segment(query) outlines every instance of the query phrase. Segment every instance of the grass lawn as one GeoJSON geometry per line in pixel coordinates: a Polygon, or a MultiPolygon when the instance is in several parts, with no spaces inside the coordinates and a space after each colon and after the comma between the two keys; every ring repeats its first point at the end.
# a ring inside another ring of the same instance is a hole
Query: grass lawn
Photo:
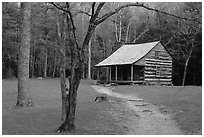
{"type": "Polygon", "coordinates": [[[170,87],[164,86],[131,86],[127,85],[129,86],[116,86],[115,91],[118,92],[125,94],[134,94],[139,97],[144,99],[148,102],[159,106],[161,112],[166,113],[172,114],[173,118],[178,122],[178,124],[185,134],[201,134],[202,128],[202,87],[196,86],[187,86],[183,87],[175,86],[170,87]]]}
{"type": "MultiPolygon", "coordinates": [[[[30,79],[30,92],[32,99],[34,103],[34,107],[18,108],[14,107],[16,103],[17,95],[17,80],[2,80],[2,134],[17,135],[29,135],[36,134],[34,135],[53,134],[59,134],[55,132],[61,122],[60,118],[61,114],[61,99],[59,79],[44,79],[40,80],[36,79],[30,79]]],[[[92,89],[90,85],[93,84],[93,81],[82,81],[79,89],[77,99],[76,122],[76,132],[71,134],[125,134],[126,129],[118,125],[117,122],[111,114],[106,110],[111,109],[115,109],[110,102],[95,103],[94,100],[98,94],[92,89]]]]}

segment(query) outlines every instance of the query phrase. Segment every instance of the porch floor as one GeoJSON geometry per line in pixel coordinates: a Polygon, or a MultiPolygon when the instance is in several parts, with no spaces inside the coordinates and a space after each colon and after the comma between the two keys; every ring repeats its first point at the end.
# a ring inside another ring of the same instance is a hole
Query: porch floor
{"type": "Polygon", "coordinates": [[[108,83],[112,83],[123,84],[130,84],[132,83],[137,84],[141,84],[145,82],[143,81],[108,81],[108,83]]]}

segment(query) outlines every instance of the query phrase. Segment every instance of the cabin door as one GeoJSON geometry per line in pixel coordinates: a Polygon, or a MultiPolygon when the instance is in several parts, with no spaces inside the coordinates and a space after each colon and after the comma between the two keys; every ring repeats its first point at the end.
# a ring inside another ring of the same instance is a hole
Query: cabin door
{"type": "Polygon", "coordinates": [[[120,81],[129,81],[130,79],[130,74],[131,66],[129,65],[119,65],[121,66],[117,66],[117,73],[118,71],[117,76],[117,80],[120,81]]]}
{"type": "Polygon", "coordinates": [[[133,81],[144,81],[144,66],[140,66],[134,65],[133,68],[134,72],[133,70],[133,81]]]}

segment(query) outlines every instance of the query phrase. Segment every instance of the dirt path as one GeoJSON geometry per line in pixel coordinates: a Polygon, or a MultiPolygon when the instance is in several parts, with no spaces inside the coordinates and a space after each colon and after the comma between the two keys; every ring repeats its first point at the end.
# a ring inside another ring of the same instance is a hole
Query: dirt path
{"type": "Polygon", "coordinates": [[[157,106],[151,104],[146,102],[142,99],[139,98],[134,95],[124,95],[119,93],[113,92],[110,88],[98,86],[92,86],[95,90],[96,92],[109,95],[110,96],[120,98],[124,100],[125,100],[127,108],[135,112],[135,114],[130,116],[126,126],[128,127],[128,133],[126,134],[134,135],[132,134],[149,135],[179,135],[183,134],[169,115],[165,114],[162,114],[159,110],[157,106]],[[135,118],[136,115],[139,118],[135,118]]]}

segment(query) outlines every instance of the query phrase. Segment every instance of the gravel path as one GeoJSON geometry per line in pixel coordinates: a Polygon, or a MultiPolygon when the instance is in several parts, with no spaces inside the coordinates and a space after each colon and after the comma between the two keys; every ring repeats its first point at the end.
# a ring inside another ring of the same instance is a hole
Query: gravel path
{"type": "Polygon", "coordinates": [[[125,100],[127,109],[128,109],[135,112],[135,114],[130,116],[126,126],[128,127],[128,133],[126,134],[132,135],[136,134],[143,135],[181,135],[183,134],[176,124],[175,121],[172,120],[170,115],[164,114],[159,111],[158,107],[152,104],[146,102],[142,99],[139,98],[134,95],[124,95],[113,91],[109,88],[100,86],[92,86],[92,88],[94,88],[96,92],[103,94],[107,94],[109,96],[116,97],[125,100]],[[139,118],[135,118],[136,115],[139,118]]]}

